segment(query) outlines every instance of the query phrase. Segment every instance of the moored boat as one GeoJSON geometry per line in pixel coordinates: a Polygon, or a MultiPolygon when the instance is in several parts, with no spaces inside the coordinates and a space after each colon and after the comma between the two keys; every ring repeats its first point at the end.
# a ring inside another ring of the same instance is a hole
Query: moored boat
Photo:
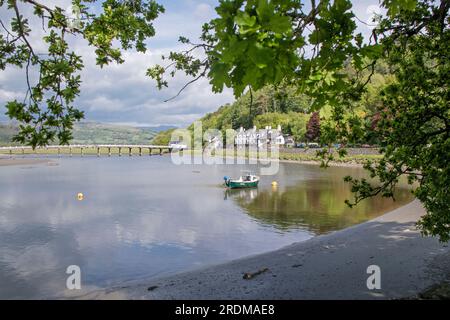
{"type": "Polygon", "coordinates": [[[247,174],[243,175],[237,179],[232,179],[228,177],[224,176],[225,185],[230,188],[232,189],[239,188],[256,188],[258,185],[259,181],[259,177],[255,175],[250,174],[247,174]]]}

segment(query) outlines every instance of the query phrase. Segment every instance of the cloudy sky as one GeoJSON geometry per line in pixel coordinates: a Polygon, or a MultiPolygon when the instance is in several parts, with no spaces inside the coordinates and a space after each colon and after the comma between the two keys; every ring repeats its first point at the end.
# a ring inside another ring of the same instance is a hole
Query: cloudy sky
{"type": "MultiPolygon", "coordinates": [[[[208,112],[215,111],[219,106],[234,100],[232,92],[227,90],[220,94],[213,94],[207,79],[202,79],[190,86],[177,98],[168,102],[163,101],[175,95],[188,79],[181,75],[169,81],[169,87],[161,91],[157,90],[153,81],[145,75],[147,67],[162,61],[160,55],[183,48],[177,41],[180,34],[195,40],[200,33],[202,24],[215,16],[215,10],[218,0],[161,0],[157,1],[165,6],[166,12],[155,21],[156,36],[148,40],[148,51],[144,54],[131,51],[124,54],[126,62],[120,65],[111,65],[101,69],[95,65],[95,56],[84,40],[73,40],[74,49],[83,56],[85,67],[82,76],[83,83],[81,96],[76,100],[76,106],[85,112],[85,120],[138,125],[167,125],[184,126],[201,117],[208,112]]],[[[15,98],[19,99],[23,96],[25,80],[23,71],[12,68],[0,72],[0,105],[3,109],[5,102],[15,98]]],[[[355,12],[360,20],[369,21],[373,6],[378,4],[378,0],[354,1],[355,12]]],[[[70,0],[45,0],[46,5],[57,5],[63,8],[68,8],[70,0]]],[[[42,29],[36,25],[33,37],[34,45],[39,48],[42,29]]],[[[359,22],[359,29],[366,35],[371,29],[359,22]]],[[[8,13],[2,6],[0,16],[3,21],[7,21],[8,13]]],[[[0,121],[8,120],[2,109],[0,113],[0,121]]]]}

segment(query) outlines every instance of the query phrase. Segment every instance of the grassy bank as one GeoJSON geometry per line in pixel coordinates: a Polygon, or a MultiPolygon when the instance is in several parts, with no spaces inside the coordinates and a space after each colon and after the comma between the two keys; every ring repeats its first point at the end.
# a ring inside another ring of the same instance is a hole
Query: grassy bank
{"type": "MultiPolygon", "coordinates": [[[[211,155],[221,157],[221,156],[250,159],[278,159],[282,161],[303,162],[320,162],[321,158],[314,153],[306,153],[299,152],[295,153],[289,152],[279,152],[278,154],[262,153],[254,151],[235,150],[227,149],[229,150],[211,152],[211,155]]],[[[368,160],[375,161],[382,159],[382,155],[378,154],[350,154],[352,155],[347,155],[341,158],[336,156],[332,163],[346,163],[363,164],[368,160]]],[[[187,151],[182,151],[186,154],[190,154],[192,156],[200,156],[203,152],[200,150],[191,150],[187,151]]]]}
{"type": "MultiPolygon", "coordinates": [[[[382,158],[382,155],[366,154],[358,154],[354,155],[347,155],[341,158],[336,156],[333,162],[344,163],[352,162],[355,163],[363,163],[368,160],[376,161],[382,158]]],[[[301,161],[320,161],[321,159],[315,155],[300,153],[280,153],[280,160],[301,161]]]]}

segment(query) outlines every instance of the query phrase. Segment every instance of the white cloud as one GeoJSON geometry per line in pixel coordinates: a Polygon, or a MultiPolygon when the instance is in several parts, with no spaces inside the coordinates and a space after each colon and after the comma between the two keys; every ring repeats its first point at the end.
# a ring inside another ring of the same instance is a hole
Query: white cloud
{"type": "Polygon", "coordinates": [[[0,88],[0,101],[4,103],[4,102],[11,101],[11,100],[23,98],[23,93],[21,92],[15,91],[11,91],[5,90],[0,88]]]}
{"type": "Polygon", "coordinates": [[[197,18],[204,20],[211,19],[214,14],[215,13],[213,8],[208,4],[204,3],[200,3],[202,4],[197,5],[195,9],[194,14],[197,18]]]}

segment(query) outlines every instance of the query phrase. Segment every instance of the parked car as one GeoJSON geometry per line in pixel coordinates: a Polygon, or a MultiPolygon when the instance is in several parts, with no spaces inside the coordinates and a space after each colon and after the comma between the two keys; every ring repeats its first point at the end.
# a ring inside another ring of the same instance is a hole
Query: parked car
{"type": "Polygon", "coordinates": [[[318,143],[312,142],[313,143],[309,143],[306,145],[310,148],[320,148],[320,145],[318,143]]]}

